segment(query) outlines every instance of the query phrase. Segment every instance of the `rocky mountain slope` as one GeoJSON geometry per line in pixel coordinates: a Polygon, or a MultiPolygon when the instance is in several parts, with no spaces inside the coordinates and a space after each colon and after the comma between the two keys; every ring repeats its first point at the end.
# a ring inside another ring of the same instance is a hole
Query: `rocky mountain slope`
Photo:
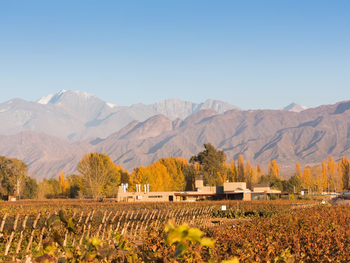
{"type": "Polygon", "coordinates": [[[350,100],[332,105],[327,105],[305,110],[299,113],[279,110],[253,110],[247,111],[229,110],[222,114],[212,109],[201,110],[183,120],[179,119],[172,120],[162,115],[156,115],[142,122],[134,121],[104,139],[97,138],[75,142],[70,141],[35,132],[22,132],[16,135],[0,136],[0,155],[23,159],[30,167],[30,172],[36,172],[39,178],[51,177],[62,168],[65,173],[72,173],[84,153],[96,151],[108,154],[116,164],[120,164],[130,171],[136,166],[148,165],[162,157],[177,156],[189,158],[203,149],[203,144],[209,142],[219,149],[225,151],[228,161],[232,158],[237,159],[239,154],[243,154],[245,160],[249,159],[253,164],[262,163],[266,165],[269,160],[274,159],[283,167],[284,171],[292,171],[296,160],[303,165],[319,163],[325,158],[332,154],[335,159],[345,156],[350,157],[350,100]]]}

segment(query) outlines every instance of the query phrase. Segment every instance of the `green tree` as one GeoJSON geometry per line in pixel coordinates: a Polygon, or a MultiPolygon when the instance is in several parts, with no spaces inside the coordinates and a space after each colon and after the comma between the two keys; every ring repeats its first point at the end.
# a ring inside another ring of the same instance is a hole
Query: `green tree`
{"type": "Polygon", "coordinates": [[[190,163],[199,163],[201,166],[205,184],[210,186],[219,185],[223,185],[220,181],[221,178],[227,178],[227,168],[225,167],[226,157],[225,153],[223,151],[219,151],[213,146],[209,143],[203,145],[205,150],[190,158],[190,163]]]}
{"type": "Polygon", "coordinates": [[[73,174],[67,176],[67,181],[68,181],[70,186],[69,191],[69,197],[72,198],[76,198],[78,195],[79,190],[80,192],[80,187],[78,187],[82,184],[81,182],[82,178],[81,175],[73,174]]]}
{"type": "Polygon", "coordinates": [[[36,180],[36,179],[29,177],[31,176],[26,176],[24,180],[24,181],[25,186],[22,191],[21,198],[26,199],[33,199],[37,198],[38,188],[38,184],[36,180]]]}
{"type": "Polygon", "coordinates": [[[15,158],[8,158],[4,156],[0,156],[0,197],[3,198],[7,197],[9,194],[13,194],[17,192],[16,184],[18,180],[20,183],[19,192],[22,198],[35,198],[36,193],[37,189],[36,184],[36,180],[30,178],[28,174],[28,166],[22,161],[15,158]]]}
{"type": "Polygon", "coordinates": [[[259,183],[265,183],[269,182],[270,184],[271,189],[273,189],[283,191],[283,185],[282,180],[278,178],[274,175],[264,175],[262,176],[261,177],[259,183]]]}
{"type": "Polygon", "coordinates": [[[284,192],[294,193],[294,188],[296,193],[297,192],[301,191],[302,181],[300,178],[301,177],[297,174],[296,174],[292,176],[287,180],[282,181],[283,189],[284,192]]]}

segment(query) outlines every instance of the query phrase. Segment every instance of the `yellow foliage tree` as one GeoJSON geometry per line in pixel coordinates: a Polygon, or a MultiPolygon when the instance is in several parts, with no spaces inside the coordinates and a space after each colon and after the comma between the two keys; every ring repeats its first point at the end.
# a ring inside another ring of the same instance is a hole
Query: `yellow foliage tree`
{"type": "Polygon", "coordinates": [[[236,181],[239,182],[245,182],[244,163],[243,157],[241,154],[238,156],[237,165],[237,177],[236,181]]]}
{"type": "Polygon", "coordinates": [[[231,161],[230,167],[229,171],[230,169],[230,178],[231,176],[230,180],[233,182],[235,182],[237,177],[237,170],[236,166],[235,161],[233,158],[231,161]]]}
{"type": "Polygon", "coordinates": [[[350,162],[346,157],[342,157],[341,161],[340,162],[342,175],[341,176],[343,189],[348,190],[349,190],[350,184],[350,162]]]}
{"type": "Polygon", "coordinates": [[[247,187],[248,189],[252,189],[253,177],[253,169],[249,161],[250,160],[248,160],[245,167],[245,182],[247,183],[247,187]]]}
{"type": "Polygon", "coordinates": [[[302,182],[303,177],[302,170],[300,164],[297,162],[295,166],[295,174],[302,182]]]}
{"type": "Polygon", "coordinates": [[[181,167],[186,167],[186,163],[189,163],[182,160],[178,160],[174,158],[164,158],[157,161],[146,167],[142,167],[142,166],[135,168],[130,177],[130,188],[132,191],[136,191],[136,184],[141,184],[142,188],[146,184],[150,184],[150,191],[180,191],[184,190],[185,184],[185,179],[181,167]]]}
{"type": "Polygon", "coordinates": [[[269,174],[276,177],[276,178],[281,179],[280,176],[280,168],[277,163],[276,160],[271,160],[273,161],[269,161],[269,174]]]}
{"type": "Polygon", "coordinates": [[[307,165],[304,169],[303,180],[303,184],[304,188],[309,188],[311,185],[311,176],[310,167],[308,166],[307,165]]]}
{"type": "Polygon", "coordinates": [[[65,175],[62,170],[61,170],[58,175],[60,186],[60,190],[62,195],[67,196],[68,196],[69,192],[69,183],[66,179],[65,181],[65,175]]]}
{"type": "Polygon", "coordinates": [[[325,160],[324,160],[321,165],[321,174],[322,180],[321,178],[322,183],[322,187],[323,187],[322,191],[326,190],[327,191],[328,191],[328,187],[327,170],[327,165],[325,160]]]}
{"type": "Polygon", "coordinates": [[[100,153],[90,153],[83,156],[82,160],[78,164],[77,169],[81,176],[80,187],[86,194],[94,198],[98,198],[111,195],[115,195],[117,190],[120,183],[120,173],[117,167],[109,157],[108,155],[100,153]]]}
{"type": "Polygon", "coordinates": [[[336,165],[334,160],[331,154],[327,160],[327,164],[328,182],[329,182],[328,185],[329,191],[335,191],[335,177],[336,165]]]}
{"type": "Polygon", "coordinates": [[[259,181],[261,177],[262,173],[262,172],[259,162],[257,165],[256,171],[257,177],[257,181],[259,181]]]}

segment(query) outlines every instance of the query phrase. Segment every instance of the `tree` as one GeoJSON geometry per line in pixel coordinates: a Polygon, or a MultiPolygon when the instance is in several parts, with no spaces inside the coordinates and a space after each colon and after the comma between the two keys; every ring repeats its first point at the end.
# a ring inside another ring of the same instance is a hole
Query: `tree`
{"type": "Polygon", "coordinates": [[[4,156],[0,156],[0,197],[4,198],[11,194],[17,193],[16,188],[17,181],[20,181],[19,192],[22,198],[35,198],[37,190],[36,184],[36,180],[30,178],[28,174],[28,166],[22,161],[15,158],[8,158],[4,156]]]}
{"type": "Polygon", "coordinates": [[[70,188],[69,189],[69,196],[70,198],[74,198],[78,197],[80,190],[81,190],[80,187],[82,185],[81,181],[83,176],[75,174],[72,174],[67,176],[67,180],[69,184],[70,188]]]}
{"type": "Polygon", "coordinates": [[[278,190],[283,191],[283,185],[282,180],[273,175],[265,175],[261,176],[259,183],[270,183],[270,185],[271,189],[275,189],[278,190]]]}
{"type": "Polygon", "coordinates": [[[303,177],[303,176],[301,167],[299,163],[297,162],[295,166],[295,171],[294,175],[296,175],[301,181],[303,177]]]}
{"type": "Polygon", "coordinates": [[[322,179],[322,174],[321,167],[318,165],[316,165],[312,167],[310,171],[311,173],[311,183],[310,188],[311,186],[312,191],[317,192],[322,192],[323,190],[322,184],[323,186],[322,179]]]}
{"type": "Polygon", "coordinates": [[[204,184],[211,186],[218,185],[222,185],[222,182],[220,182],[220,175],[222,179],[227,176],[227,171],[225,166],[226,156],[223,151],[219,151],[213,146],[209,143],[203,145],[205,150],[201,152],[196,156],[191,157],[189,163],[199,163],[202,167],[202,171],[204,179],[204,184]]]}
{"type": "Polygon", "coordinates": [[[288,180],[282,181],[283,187],[283,191],[286,192],[292,193],[301,191],[302,180],[296,175],[294,175],[288,180]]]}
{"type": "Polygon", "coordinates": [[[185,182],[184,176],[182,171],[181,168],[182,164],[173,157],[170,158],[164,158],[160,160],[161,164],[162,164],[166,167],[167,171],[168,172],[171,179],[172,185],[172,189],[176,191],[179,191],[184,190],[185,182]]]}
{"type": "Polygon", "coordinates": [[[69,194],[69,184],[67,180],[65,180],[65,175],[62,170],[61,170],[57,176],[58,176],[60,185],[60,192],[61,192],[60,194],[65,196],[69,194]]]}
{"type": "Polygon", "coordinates": [[[259,162],[257,165],[256,172],[258,181],[259,181],[262,175],[262,171],[259,162]]]}
{"type": "Polygon", "coordinates": [[[247,183],[247,188],[250,189],[252,188],[253,178],[253,169],[249,161],[250,160],[248,160],[245,167],[245,172],[246,178],[245,182],[247,183]]]}
{"type": "Polygon", "coordinates": [[[237,165],[237,177],[236,181],[239,182],[245,182],[245,174],[244,163],[243,156],[241,154],[238,156],[237,165]]]}
{"type": "Polygon", "coordinates": [[[119,171],[121,180],[119,181],[123,184],[127,184],[126,183],[130,184],[130,176],[127,170],[123,169],[122,166],[118,165],[117,168],[119,171]]]}
{"type": "Polygon", "coordinates": [[[303,178],[303,187],[305,188],[309,188],[311,185],[311,177],[310,166],[307,165],[304,169],[303,178]]]}
{"type": "Polygon", "coordinates": [[[322,180],[321,178],[322,183],[323,191],[325,190],[328,191],[328,183],[327,172],[327,168],[326,161],[324,160],[321,165],[321,172],[322,176],[321,174],[322,180]]]}
{"type": "Polygon", "coordinates": [[[182,169],[187,169],[188,165],[187,161],[185,162],[181,159],[176,159],[174,157],[161,159],[157,161],[146,167],[141,166],[134,169],[130,177],[130,191],[136,191],[136,184],[140,184],[142,187],[146,184],[149,184],[150,191],[183,191],[186,185],[184,174],[182,169]]]}
{"type": "Polygon", "coordinates": [[[61,189],[60,184],[58,180],[53,178],[48,179],[44,178],[42,182],[39,182],[38,193],[38,199],[40,199],[49,198],[53,196],[57,196],[61,194],[61,189]]]}
{"type": "Polygon", "coordinates": [[[33,199],[37,198],[38,190],[38,184],[36,180],[36,179],[29,177],[31,176],[27,176],[24,178],[24,182],[25,186],[22,191],[21,197],[24,199],[33,199]]]}
{"type": "Polygon", "coordinates": [[[341,175],[343,189],[349,190],[350,184],[350,162],[346,157],[342,157],[340,164],[341,168],[342,176],[341,175]]]}
{"type": "Polygon", "coordinates": [[[117,187],[120,183],[120,174],[117,167],[109,157],[108,155],[100,153],[90,153],[85,155],[79,163],[77,169],[81,176],[82,175],[80,188],[88,195],[96,199],[108,195],[106,194],[111,194],[111,190],[117,191],[117,187]]]}
{"type": "Polygon", "coordinates": [[[197,176],[200,172],[196,169],[195,169],[194,165],[190,165],[188,166],[183,168],[183,172],[185,179],[186,184],[185,189],[185,191],[194,191],[195,189],[195,182],[196,174],[197,176]]]}
{"type": "Polygon", "coordinates": [[[275,177],[280,179],[280,168],[277,164],[276,160],[271,160],[273,161],[269,161],[269,174],[275,176],[275,177]]]}
{"type": "Polygon", "coordinates": [[[335,162],[331,154],[327,160],[327,164],[328,182],[328,187],[329,191],[335,191],[335,162]]]}
{"type": "Polygon", "coordinates": [[[237,177],[237,170],[235,162],[236,161],[232,158],[229,171],[230,171],[230,181],[235,182],[237,177]]]}

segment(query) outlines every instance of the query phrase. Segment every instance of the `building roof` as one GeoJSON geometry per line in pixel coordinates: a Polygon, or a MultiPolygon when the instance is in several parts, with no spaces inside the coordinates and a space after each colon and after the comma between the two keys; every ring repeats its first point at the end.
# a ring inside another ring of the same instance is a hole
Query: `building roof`
{"type": "Polygon", "coordinates": [[[176,193],[173,195],[178,196],[210,196],[219,195],[221,194],[211,193],[205,193],[197,192],[194,192],[190,193],[176,193]]]}

